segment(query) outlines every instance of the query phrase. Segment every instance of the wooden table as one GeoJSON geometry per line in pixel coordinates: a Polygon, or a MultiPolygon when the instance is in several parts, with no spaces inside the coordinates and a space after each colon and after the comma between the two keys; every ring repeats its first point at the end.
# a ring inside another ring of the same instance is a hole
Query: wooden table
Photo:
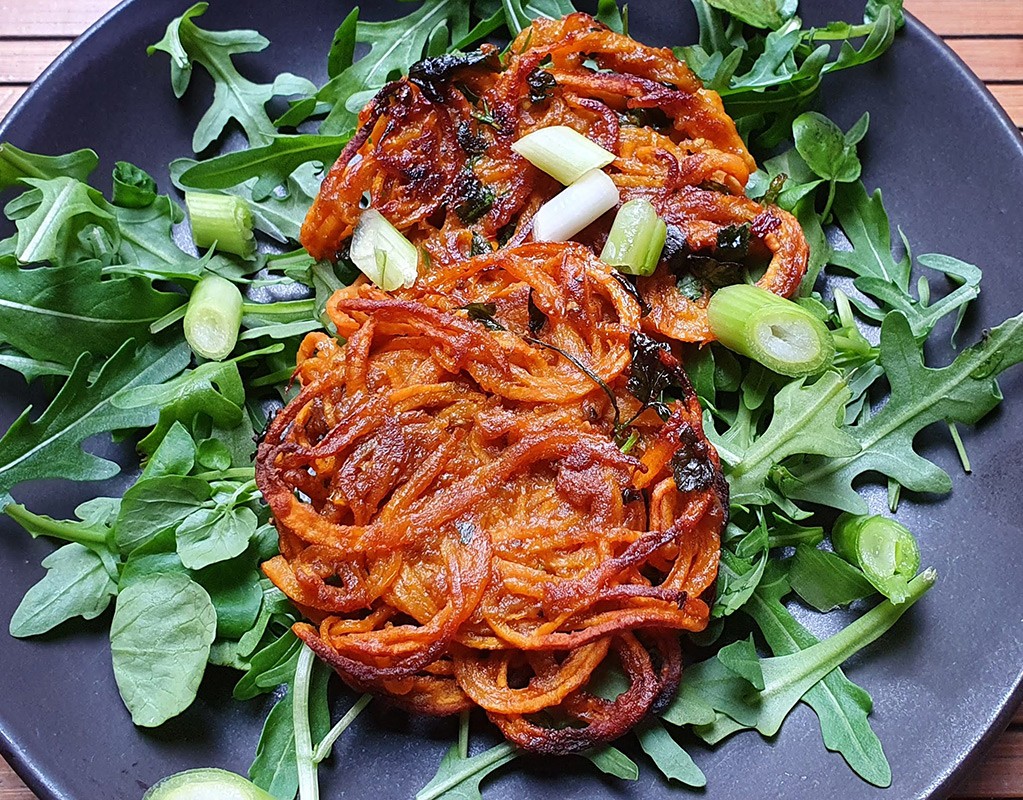
{"type": "MultiPolygon", "coordinates": [[[[1023,0],[906,0],[907,8],[948,42],[986,83],[1019,126],[1023,128],[1023,0]]],[[[0,119],[7,113],[29,84],[77,36],[115,4],[117,0],[0,0],[0,119]]],[[[1023,798],[1023,708],[1017,713],[1013,725],[995,742],[984,763],[967,778],[956,798],[1023,798]]],[[[36,800],[34,796],[0,758],[0,800],[36,800]]]]}

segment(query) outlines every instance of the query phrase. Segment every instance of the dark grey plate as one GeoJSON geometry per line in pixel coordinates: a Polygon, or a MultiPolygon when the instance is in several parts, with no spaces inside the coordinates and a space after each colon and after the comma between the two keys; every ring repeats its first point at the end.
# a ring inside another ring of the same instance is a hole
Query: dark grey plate
{"type": "MultiPolygon", "coordinates": [[[[773,741],[742,733],[715,750],[692,747],[709,778],[708,800],[748,798],[945,798],[993,736],[1002,730],[1019,699],[1023,665],[1023,537],[1020,478],[1023,464],[1023,371],[1015,370],[1002,384],[1009,402],[977,430],[965,432],[975,472],[958,478],[952,498],[904,502],[901,517],[919,533],[926,562],[938,568],[941,583],[888,636],[848,665],[849,675],[872,693],[876,704],[873,719],[896,774],[886,794],[861,783],[838,756],[824,751],[813,713],[801,706],[773,741]]],[[[889,209],[918,252],[950,252],[985,268],[984,295],[968,319],[964,341],[1023,308],[1019,271],[1023,245],[1023,140],[983,87],[942,43],[912,20],[891,53],[874,65],[833,77],[826,85],[825,110],[846,128],[866,109],[873,119],[864,151],[867,185],[884,187],[889,209]]],[[[155,732],[134,729],[116,693],[103,620],[72,624],[45,638],[20,642],[0,634],[0,749],[40,797],[74,800],[130,800],[162,776],[185,768],[214,765],[244,772],[252,757],[267,703],[238,704],[230,698],[231,674],[214,669],[189,712],[155,732]]],[[[208,82],[199,73],[183,104],[170,93],[166,56],[146,58],[145,46],[159,39],[168,20],[188,7],[185,0],[137,0],[123,4],[65,53],[0,126],[0,137],[26,149],[51,153],[92,146],[103,156],[102,175],[119,159],[131,160],[159,176],[166,190],[165,163],[188,152],[192,130],[208,100],[208,82]]],[[[324,775],[325,797],[408,798],[429,779],[456,730],[450,722],[428,722],[378,708],[344,737],[324,775]]],[[[321,80],[330,36],[352,0],[218,0],[202,22],[213,28],[255,27],[274,42],[263,55],[242,59],[249,74],[265,80],[285,69],[321,80]]],[[[637,784],[602,779],[579,758],[554,762],[532,759],[504,772],[488,786],[487,798],[665,798],[682,794],[646,768],[637,784]]],[[[24,591],[41,576],[40,562],[52,545],[29,538],[5,518],[0,524],[0,618],[5,626],[24,591]]],[[[631,0],[632,33],[645,41],[676,44],[694,40],[695,24],[680,0],[631,0]]],[[[98,490],[95,486],[50,483],[22,488],[17,498],[36,510],[62,517],[98,490]]],[[[5,372],[0,409],[4,429],[30,400],[40,409],[43,397],[5,372]]],[[[951,446],[940,432],[925,441],[926,452],[954,475],[959,468],[951,446]]],[[[857,17],[862,2],[813,3],[813,19],[857,17]]],[[[382,19],[399,8],[394,2],[373,2],[365,16],[382,19]]],[[[833,616],[812,623],[823,634],[842,622],[833,616]]],[[[951,353],[937,346],[931,357],[942,364],[951,353]]],[[[132,454],[122,451],[119,459],[132,469],[132,454]]]]}

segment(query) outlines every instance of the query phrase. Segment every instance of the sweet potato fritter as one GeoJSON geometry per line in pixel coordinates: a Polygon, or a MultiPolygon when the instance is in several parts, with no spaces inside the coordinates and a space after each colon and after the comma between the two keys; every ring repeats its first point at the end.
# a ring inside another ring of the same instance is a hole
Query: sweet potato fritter
{"type": "Polygon", "coordinates": [[[717,455],[702,434],[699,403],[670,349],[639,332],[640,306],[586,246],[569,244],[529,244],[438,267],[417,299],[395,298],[365,283],[336,293],[327,310],[345,344],[323,334],[309,335],[300,352],[300,394],[272,421],[258,450],[257,479],[280,533],[281,554],[263,569],[316,625],[296,625],[296,633],[352,687],[386,696],[407,709],[441,716],[480,705],[511,742],[537,753],[572,753],[617,738],[674,695],[682,670],[678,631],[702,631],[710,613],[702,596],[715,579],[728,496],[717,455]],[[610,701],[593,693],[591,680],[601,664],[619,665],[630,687],[610,701]],[[659,405],[660,391],[671,385],[681,400],[659,405]],[[627,454],[621,444],[630,433],[635,439],[627,454]]]}
{"type": "MultiPolygon", "coordinates": [[[[651,48],[612,31],[583,13],[557,20],[539,19],[516,39],[503,63],[491,45],[465,56],[446,56],[414,66],[409,78],[387,85],[359,116],[359,131],[330,171],[303,228],[302,242],[317,259],[336,259],[342,253],[360,215],[364,197],[413,242],[429,253],[431,264],[446,266],[498,246],[529,241],[534,213],[563,187],[510,149],[519,138],[539,128],[562,124],[576,129],[617,156],[607,171],[620,189],[622,201],[646,197],[669,226],[669,241],[655,275],[637,282],[648,309],[643,328],[683,342],[705,342],[713,339],[704,310],[716,285],[744,280],[744,268],[766,269],[757,285],[786,297],[796,290],[806,270],[808,249],[798,222],[784,210],[748,199],[742,192],[755,165],[715,92],[704,89],[694,74],[667,49],[651,48]]],[[[608,214],[575,238],[599,252],[608,234],[613,214],[608,214]]]]}

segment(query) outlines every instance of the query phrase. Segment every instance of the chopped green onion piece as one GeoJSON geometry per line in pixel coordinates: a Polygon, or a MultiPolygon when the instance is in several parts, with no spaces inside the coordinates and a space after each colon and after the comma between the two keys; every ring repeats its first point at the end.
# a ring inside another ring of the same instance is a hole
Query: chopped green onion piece
{"type": "Polygon", "coordinates": [[[666,223],[658,217],[653,205],[647,199],[635,199],[625,203],[618,211],[607,241],[600,256],[601,260],[622,272],[634,275],[650,276],[656,268],[666,241],[667,229],[666,223]]]}
{"type": "Polygon", "coordinates": [[[191,295],[184,318],[184,332],[186,340],[197,355],[213,361],[223,360],[233,351],[238,339],[241,324],[243,298],[237,287],[229,281],[215,274],[207,274],[198,282],[191,295]]]}
{"type": "Polygon", "coordinates": [[[256,245],[253,233],[253,217],[247,204],[241,197],[197,192],[186,192],[185,199],[191,222],[193,240],[199,248],[209,248],[215,245],[221,251],[234,254],[250,260],[255,254],[256,245]]]}
{"type": "Polygon", "coordinates": [[[350,250],[351,260],[359,270],[378,286],[386,291],[393,291],[402,287],[412,287],[418,275],[419,253],[415,246],[394,227],[379,211],[368,209],[362,213],[353,235],[350,250]]]}
{"type": "Polygon", "coordinates": [[[558,242],[567,241],[616,206],[620,200],[619,191],[613,181],[602,170],[596,169],[591,171],[543,205],[532,219],[534,241],[558,242]]]}
{"type": "Polygon", "coordinates": [[[894,604],[898,605],[906,601],[909,594],[909,583],[920,568],[920,552],[916,540],[910,531],[895,520],[879,516],[858,516],[843,514],[838,519],[832,532],[832,543],[836,553],[846,560],[860,567],[867,579],[886,597],[894,604]]]}
{"type": "Polygon", "coordinates": [[[512,145],[512,149],[531,163],[566,186],[570,186],[590,171],[603,168],[614,161],[615,155],[568,126],[552,126],[539,129],[520,139],[512,145]]]}
{"type": "Polygon", "coordinates": [[[773,371],[792,377],[808,376],[819,373],[831,364],[835,353],[835,345],[831,334],[822,321],[796,303],[755,286],[743,284],[723,287],[712,296],[707,311],[712,332],[725,347],[753,359],[773,371]]]}
{"type": "Polygon", "coordinates": [[[191,770],[179,773],[164,779],[150,788],[142,800],[275,800],[271,795],[237,774],[213,768],[191,770]]]}

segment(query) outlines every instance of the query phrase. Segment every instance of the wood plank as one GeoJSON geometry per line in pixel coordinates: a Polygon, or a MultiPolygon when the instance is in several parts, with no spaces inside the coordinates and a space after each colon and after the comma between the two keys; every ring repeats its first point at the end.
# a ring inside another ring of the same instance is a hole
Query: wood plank
{"type": "Polygon", "coordinates": [[[947,42],[983,81],[1023,81],[1023,37],[1007,39],[952,39],[947,42]]]}
{"type": "Polygon", "coordinates": [[[43,0],[0,0],[0,37],[74,37],[82,33],[93,23],[117,4],[117,0],[76,0],[72,2],[55,2],[43,0]]]}
{"type": "Polygon", "coordinates": [[[8,765],[0,758],[0,800],[36,800],[35,796],[23,783],[8,765]]]}
{"type": "Polygon", "coordinates": [[[1023,35],[1023,3],[1019,0],[906,0],[904,7],[936,33],[942,36],[1023,35]]]}
{"type": "Polygon", "coordinates": [[[0,119],[3,119],[27,88],[24,86],[0,86],[0,119]]]}
{"type": "Polygon", "coordinates": [[[31,83],[71,43],[72,39],[53,40],[14,39],[12,40],[0,40],[0,83],[16,84],[21,83],[31,83]]]}
{"type": "Polygon", "coordinates": [[[1023,128],[1023,84],[1015,85],[991,85],[989,87],[996,98],[999,102],[1006,110],[1017,126],[1023,128]]]}
{"type": "Polygon", "coordinates": [[[962,800],[966,798],[1016,798],[1023,797],[1023,729],[1010,729],[995,742],[983,764],[971,774],[961,786],[956,796],[962,800]]]}

